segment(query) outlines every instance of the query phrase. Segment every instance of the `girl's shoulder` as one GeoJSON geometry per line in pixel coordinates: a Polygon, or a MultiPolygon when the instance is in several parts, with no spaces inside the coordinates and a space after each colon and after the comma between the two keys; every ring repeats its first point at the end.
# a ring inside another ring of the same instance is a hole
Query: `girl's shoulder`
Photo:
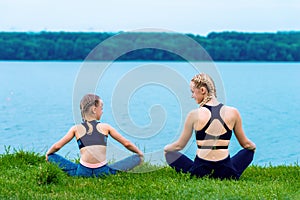
{"type": "Polygon", "coordinates": [[[110,124],[102,122],[101,122],[96,125],[102,127],[106,128],[110,128],[112,126],[110,124]]]}
{"type": "Polygon", "coordinates": [[[101,123],[103,122],[97,124],[97,126],[98,131],[99,131],[104,134],[107,135],[108,135],[108,133],[112,130],[112,126],[111,125],[107,123],[101,123]]]}

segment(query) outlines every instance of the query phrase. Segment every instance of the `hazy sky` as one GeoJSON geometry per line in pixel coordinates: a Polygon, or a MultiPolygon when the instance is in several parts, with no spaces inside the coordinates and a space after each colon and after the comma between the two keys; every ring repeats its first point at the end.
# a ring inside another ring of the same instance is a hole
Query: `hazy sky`
{"type": "Polygon", "coordinates": [[[74,0],[0,0],[0,31],[101,31],[108,32],[129,31],[137,29],[150,28],[156,28],[165,29],[178,32],[206,35],[210,32],[231,31],[254,32],[270,32],[296,30],[300,31],[300,0],[152,0],[148,1],[142,0],[82,0],[78,1],[74,0]]]}

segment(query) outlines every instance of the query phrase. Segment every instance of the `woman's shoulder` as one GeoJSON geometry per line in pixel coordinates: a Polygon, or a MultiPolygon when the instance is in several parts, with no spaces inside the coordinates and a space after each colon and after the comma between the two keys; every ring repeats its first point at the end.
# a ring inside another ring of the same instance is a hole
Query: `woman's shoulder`
{"type": "Polygon", "coordinates": [[[201,119],[204,118],[208,117],[210,115],[209,112],[210,114],[209,110],[203,107],[199,107],[199,108],[194,109],[189,112],[187,116],[189,118],[187,119],[192,119],[193,121],[195,120],[199,120],[200,117],[201,119]]]}
{"type": "Polygon", "coordinates": [[[236,107],[225,105],[224,105],[222,109],[224,109],[224,110],[226,114],[239,115],[239,111],[236,107]]]}
{"type": "Polygon", "coordinates": [[[227,105],[223,105],[224,108],[228,110],[235,111],[239,110],[236,108],[237,107],[227,105]]]}
{"type": "Polygon", "coordinates": [[[206,111],[202,108],[204,107],[200,107],[195,109],[194,109],[189,112],[188,115],[189,116],[194,116],[194,115],[198,116],[199,112],[201,112],[206,111]]]}

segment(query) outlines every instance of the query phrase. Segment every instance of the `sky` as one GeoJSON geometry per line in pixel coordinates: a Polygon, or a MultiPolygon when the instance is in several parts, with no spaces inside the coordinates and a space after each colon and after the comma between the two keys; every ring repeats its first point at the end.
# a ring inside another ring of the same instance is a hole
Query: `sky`
{"type": "Polygon", "coordinates": [[[149,0],[83,0],[79,1],[73,0],[0,0],[0,31],[24,31],[28,32],[51,31],[72,31],[109,32],[130,31],[147,28],[159,29],[176,32],[187,33],[206,36],[209,32],[235,31],[242,32],[266,32],[289,31],[300,31],[300,0],[149,0]]]}

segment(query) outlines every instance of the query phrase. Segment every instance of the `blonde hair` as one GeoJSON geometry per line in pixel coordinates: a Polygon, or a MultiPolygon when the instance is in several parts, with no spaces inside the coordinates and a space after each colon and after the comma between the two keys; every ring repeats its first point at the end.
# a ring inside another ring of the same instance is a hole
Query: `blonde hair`
{"type": "Polygon", "coordinates": [[[213,95],[215,97],[217,97],[216,93],[216,89],[215,84],[213,80],[209,75],[204,73],[200,73],[200,74],[195,75],[191,80],[194,84],[195,87],[199,89],[201,87],[205,87],[207,90],[208,94],[202,101],[199,105],[202,106],[212,99],[213,95]]]}
{"type": "Polygon", "coordinates": [[[100,105],[101,101],[100,97],[98,95],[92,94],[87,94],[81,99],[80,106],[81,113],[82,119],[83,121],[87,121],[85,117],[93,114],[92,111],[91,107],[94,106],[98,107],[100,105]]]}

